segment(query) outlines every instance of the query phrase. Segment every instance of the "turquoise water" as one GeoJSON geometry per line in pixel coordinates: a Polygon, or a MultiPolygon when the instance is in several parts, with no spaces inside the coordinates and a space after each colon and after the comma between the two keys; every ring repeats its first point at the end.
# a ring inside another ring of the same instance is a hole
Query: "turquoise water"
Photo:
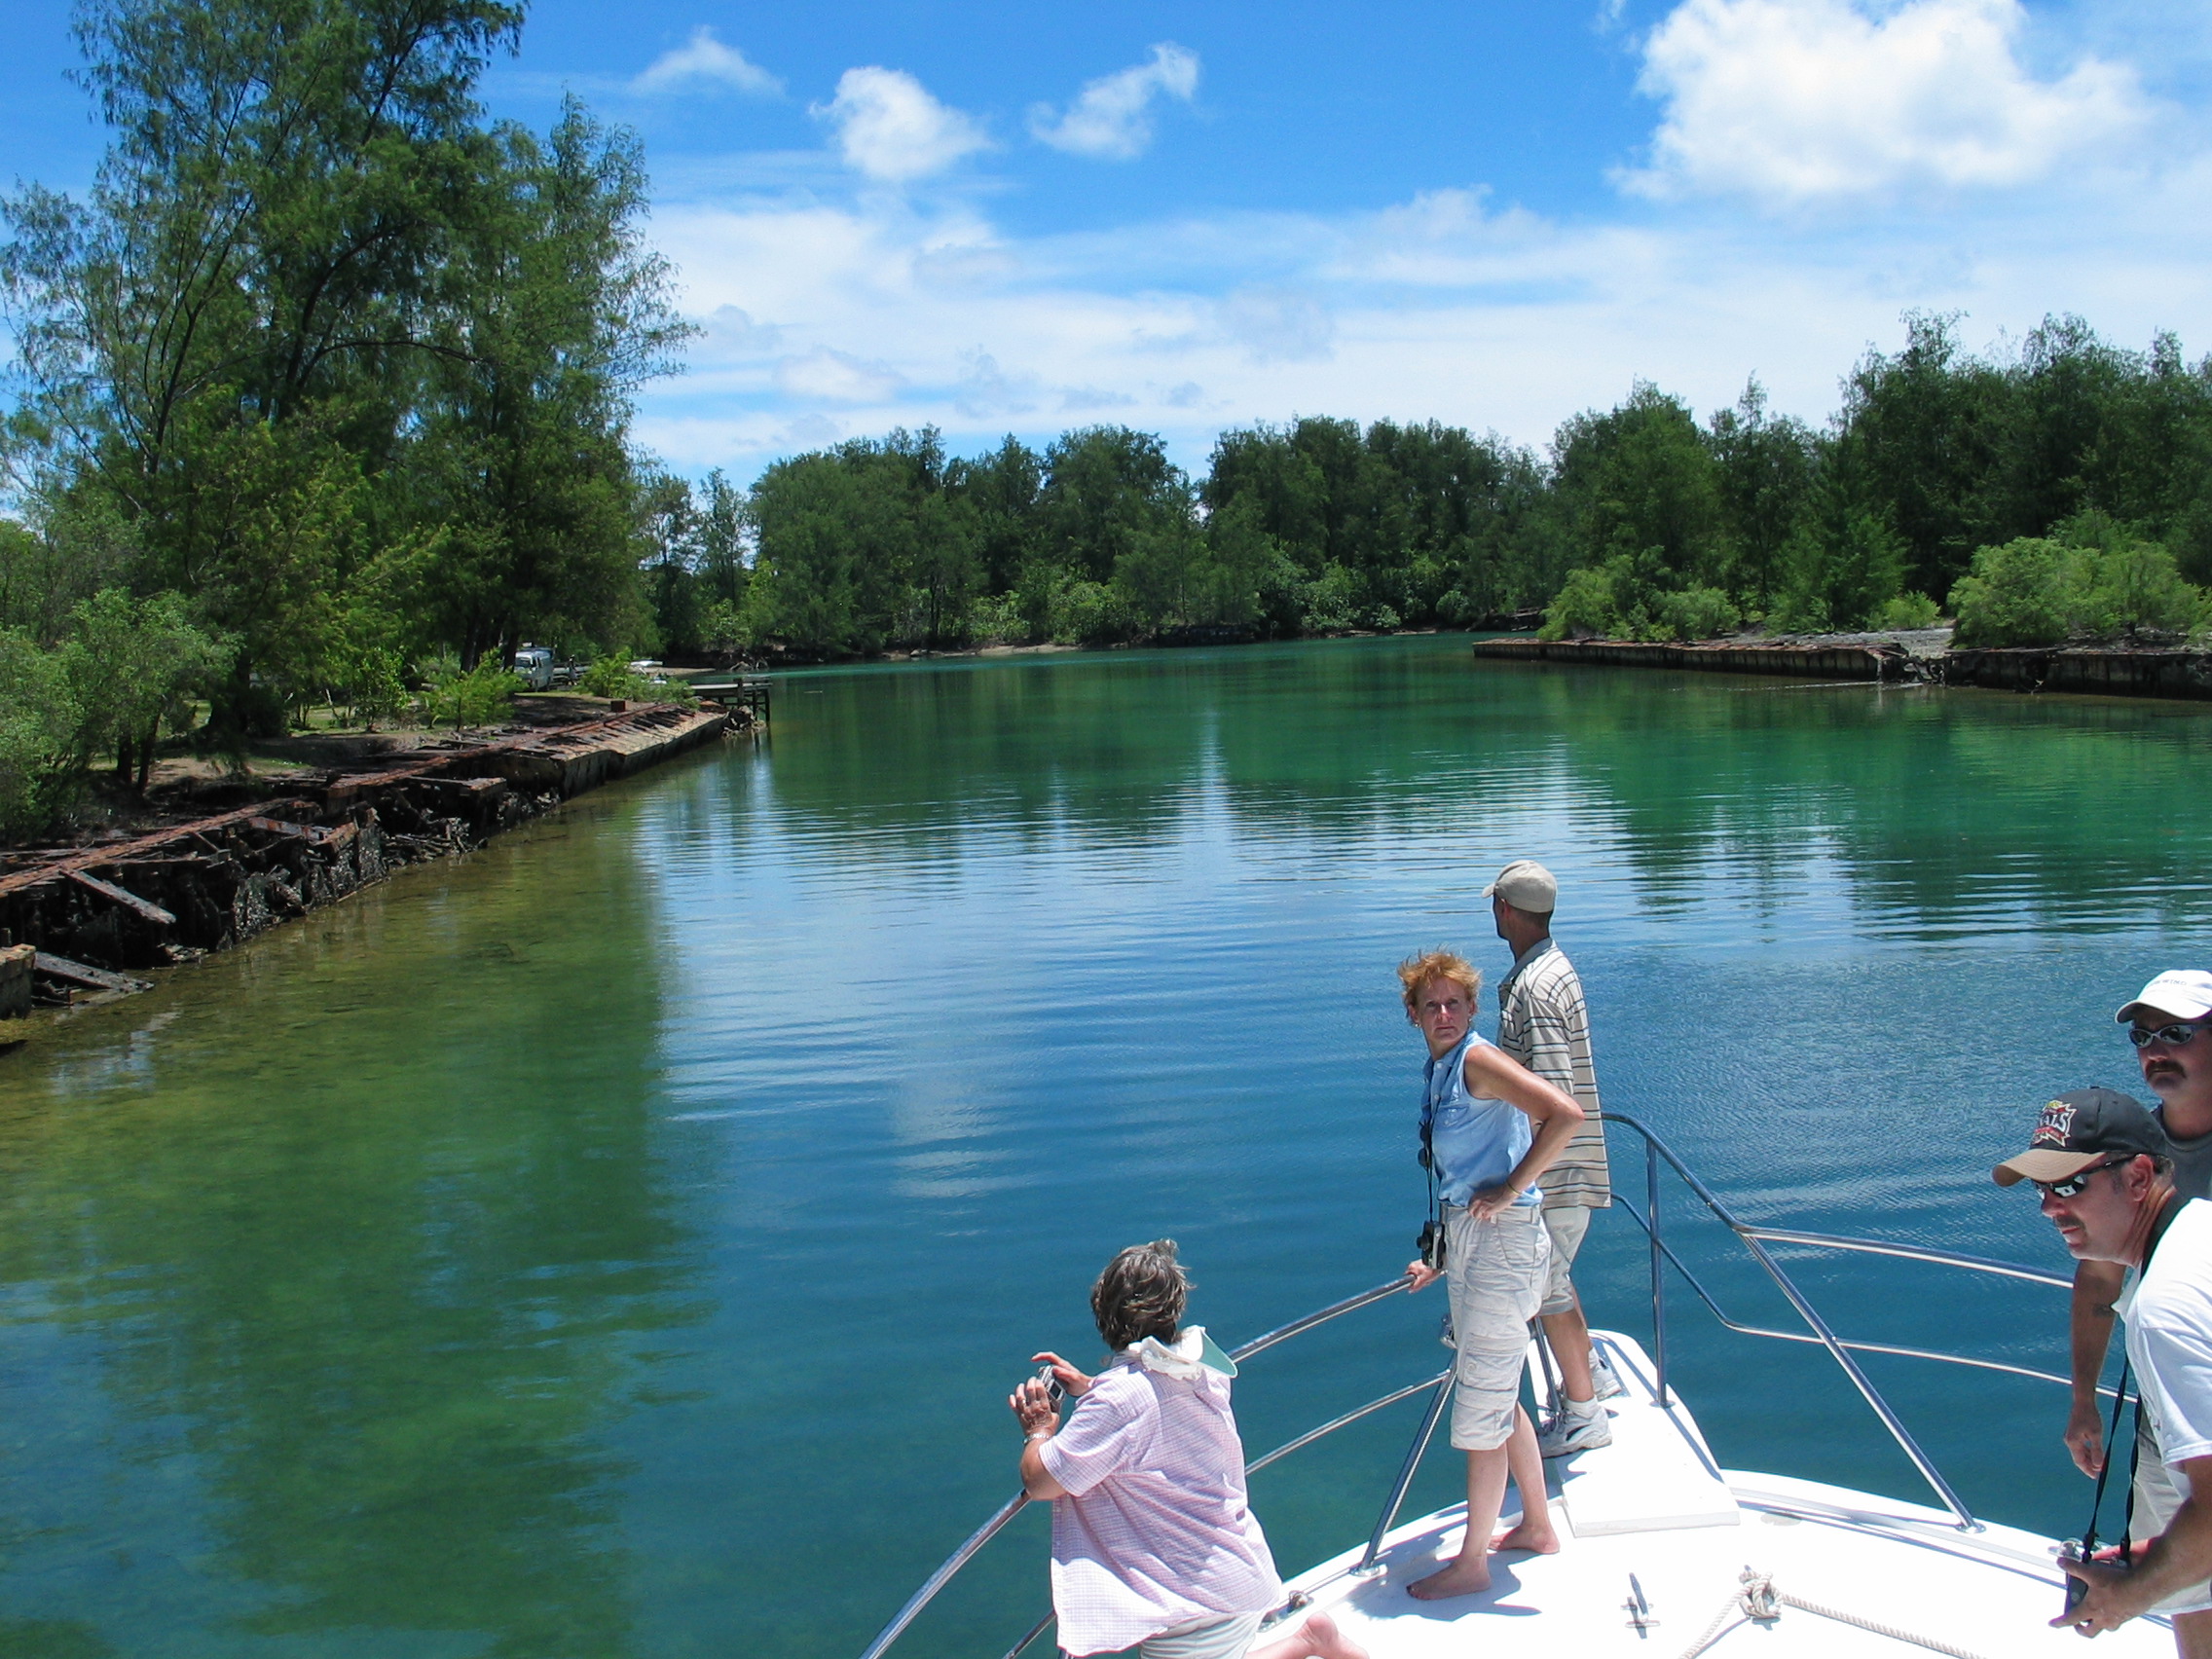
{"type": "MultiPolygon", "coordinates": [[[[2051,1091],[2092,1082],[2140,1087],[2110,1012],[2160,966],[2204,960],[2212,832],[2198,809],[2212,714],[2183,706],[1480,665],[1445,637],[830,671],[782,679],[772,741],[711,752],[597,794],[461,864],[417,870],[0,1059],[0,1653],[266,1656],[853,1654],[933,1564],[1010,1491],[1016,1441],[1003,1396],[1040,1346],[1089,1355],[1087,1285],[1120,1244],[1171,1234],[1199,1279],[1194,1314],[1229,1342],[1390,1275],[1408,1256],[1422,1198],[1410,1126],[1420,1050],[1395,1005],[1396,958],[1446,941],[1503,971],[1479,890],[1508,857],[1539,856],[1562,877],[1559,932],[1588,982],[1606,1102],[1651,1120],[1746,1214],[2063,1266],[2030,1201],[1987,1179],[2051,1091]]],[[[1723,1460],[1917,1496],[1913,1472],[1820,1355],[1722,1333],[1677,1289],[1676,1374],[1723,1460]]],[[[1972,1505],[2002,1521],[2071,1532],[2087,1491],[2058,1448],[2059,1389],[1889,1360],[1869,1369],[1972,1505]]],[[[2060,1297],[1902,1266],[1805,1261],[1805,1281],[1847,1334],[2062,1367],[2060,1297]]],[[[1238,1404],[1253,1450],[1439,1367],[1432,1301],[1390,1302],[1252,1363],[1238,1404]]],[[[1261,1474],[1253,1495],[1287,1569],[1342,1548],[1369,1528],[1418,1410],[1404,1405],[1261,1474]]],[[[1044,1605],[1041,1515],[1002,1538],[900,1652],[997,1653],[1044,1605]]],[[[1595,1228],[1582,1279],[1595,1318],[1642,1336],[1649,1323],[1641,1236],[1617,1211],[1595,1228]]],[[[1685,1252],[1745,1316],[1787,1324],[1781,1301],[1673,1189],[1685,1252]]],[[[1456,1473],[1435,1456],[1414,1502],[1450,1501],[1456,1473]]]]}

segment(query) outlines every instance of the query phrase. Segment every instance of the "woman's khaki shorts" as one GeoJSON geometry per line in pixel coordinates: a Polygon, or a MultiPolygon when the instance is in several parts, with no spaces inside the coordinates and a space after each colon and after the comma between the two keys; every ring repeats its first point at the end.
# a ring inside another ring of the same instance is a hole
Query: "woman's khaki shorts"
{"type": "Polygon", "coordinates": [[[1447,1282],[1456,1356],[1451,1439],[1455,1449],[1488,1452],[1503,1445],[1512,1431],[1529,1339],[1529,1322],[1537,1312],[1548,1277],[1551,1247],[1540,1210],[1533,1204],[1511,1208],[1495,1221],[1476,1221],[1465,1207],[1447,1205],[1447,1282]]]}

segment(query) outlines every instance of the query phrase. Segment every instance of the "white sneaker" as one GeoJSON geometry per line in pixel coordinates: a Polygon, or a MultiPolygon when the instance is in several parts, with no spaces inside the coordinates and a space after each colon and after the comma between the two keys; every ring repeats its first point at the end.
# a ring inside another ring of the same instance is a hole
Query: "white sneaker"
{"type": "Polygon", "coordinates": [[[1571,1403],[1565,1404],[1562,1410],[1537,1435],[1541,1456],[1552,1458],[1611,1445],[1612,1437],[1608,1416],[1594,1400],[1585,1412],[1577,1412],[1571,1403]]]}
{"type": "Polygon", "coordinates": [[[1590,1369],[1593,1384],[1593,1399],[1601,1401],[1624,1395],[1628,1391],[1603,1356],[1594,1347],[1591,1356],[1590,1369]]]}

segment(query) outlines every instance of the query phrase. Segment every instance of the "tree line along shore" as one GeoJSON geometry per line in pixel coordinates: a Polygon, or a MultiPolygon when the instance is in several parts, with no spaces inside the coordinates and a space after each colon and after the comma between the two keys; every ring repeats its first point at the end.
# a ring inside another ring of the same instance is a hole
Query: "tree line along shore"
{"type": "Polygon", "coordinates": [[[474,93],[488,61],[519,39],[524,8],[507,0],[99,0],[79,14],[85,86],[108,133],[103,161],[82,200],[30,184],[0,201],[0,281],[16,351],[0,523],[0,837],[44,833],[68,818],[90,780],[143,791],[156,754],[186,745],[220,756],[303,724],[464,721],[513,691],[505,669],[526,640],[597,664],[594,689],[633,696],[632,657],[812,660],[919,647],[1263,638],[1484,623],[1542,611],[1547,632],[1641,640],[1920,624],[1949,607],[1965,645],[2198,630],[2212,574],[2212,366],[2164,334],[2136,350],[2056,316],[2001,352],[1966,350],[1957,317],[1920,313],[1848,369],[1838,410],[1820,426],[1773,411],[1758,385],[1707,418],[1656,386],[1567,421],[1542,450],[1442,424],[1303,417],[1223,432],[1196,476],[1153,434],[1107,424],[954,458],[935,430],[897,431],[778,461],[750,484],[673,477],[631,434],[638,389],[679,366],[689,327],[644,228],[649,193],[639,141],[571,98],[548,131],[488,119],[474,93]]]}
{"type": "Polygon", "coordinates": [[[948,458],[935,431],[859,440],[775,463],[751,487],[740,512],[753,545],[727,643],[829,655],[977,644],[1294,636],[1412,627],[1479,627],[1542,612],[1545,632],[1649,641],[1712,638],[1752,623],[1776,634],[1923,627],[1954,613],[1959,645],[2039,645],[2129,631],[2187,636],[2208,622],[2203,583],[2212,582],[2212,358],[2189,365],[2171,336],[2139,352],[2107,343],[2080,318],[2052,317],[2002,356],[1964,350],[1952,315],[1908,314],[1899,350],[1869,350],[1844,378],[1842,406],[1823,427],[1772,412],[1755,380],[1737,403],[1700,422],[1684,400],[1643,384],[1616,407],[1568,419],[1543,452],[1453,426],[1308,417],[1223,432],[1197,479],[1172,465],[1159,437],[1112,425],[1068,432],[1039,453],[1014,438],[975,459],[948,458]]]}

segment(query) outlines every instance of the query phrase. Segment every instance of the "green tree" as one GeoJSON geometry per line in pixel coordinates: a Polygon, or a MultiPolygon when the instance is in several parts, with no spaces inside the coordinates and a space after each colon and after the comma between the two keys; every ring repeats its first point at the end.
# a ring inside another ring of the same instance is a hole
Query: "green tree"
{"type": "Polygon", "coordinates": [[[979,579],[983,592],[1004,596],[1014,588],[1027,565],[1038,552],[1039,509],[1045,479],[1045,460],[1010,434],[995,453],[971,461],[954,461],[946,466],[945,487],[949,496],[968,504],[975,514],[979,579]]]}
{"type": "Polygon", "coordinates": [[[1852,473],[1854,504],[1886,520],[1904,544],[1903,585],[1936,594],[1948,591],[1975,547],[1990,540],[1990,479],[2009,400],[2003,374],[1961,350],[1955,313],[1913,313],[1905,314],[1906,345],[1895,355],[1869,350],[1847,378],[1836,444],[1839,461],[1852,473]]]}
{"type": "Polygon", "coordinates": [[[523,9],[504,0],[89,0],[79,29],[110,144],[83,203],[31,186],[4,204],[11,238],[0,259],[26,395],[15,416],[38,531],[55,545],[126,552],[68,601],[113,578],[139,592],[178,591],[238,647],[213,719],[232,738],[354,674],[369,652],[510,650],[521,636],[626,641],[647,626],[639,578],[639,468],[627,443],[631,395],[642,379],[667,370],[685,330],[668,306],[666,266],[642,241],[646,190],[636,141],[568,103],[548,136],[484,124],[472,89],[491,53],[516,42],[523,9]]]}
{"type": "Polygon", "coordinates": [[[915,435],[899,430],[880,442],[859,440],[775,463],[754,484],[747,510],[758,545],[741,614],[748,641],[778,644],[808,653],[851,654],[924,636],[934,611],[939,627],[964,611],[964,582],[952,554],[934,549],[935,571],[922,570],[925,518],[932,534],[971,535],[964,512],[925,506],[942,492],[945,468],[940,439],[933,428],[915,435]]]}
{"type": "Polygon", "coordinates": [[[389,457],[407,405],[407,384],[430,355],[452,350],[435,306],[458,204],[468,202],[481,149],[469,89],[490,51],[514,39],[521,10],[495,0],[93,0],[79,16],[87,72],[112,139],[84,205],[33,186],[9,201],[4,274],[29,393],[24,415],[74,490],[102,492],[139,535],[146,584],[188,592],[241,643],[232,691],[299,671],[326,634],[322,601],[351,553],[352,485],[389,457]]]}
{"type": "Polygon", "coordinates": [[[673,351],[689,332],[671,310],[668,266],[642,241],[649,192],[635,137],[598,125],[571,98],[547,140],[503,126],[471,185],[477,207],[454,241],[453,327],[466,350],[440,357],[425,379],[423,426],[410,473],[409,514],[419,528],[400,580],[437,638],[458,643],[464,660],[532,637],[629,646],[645,619],[637,607],[640,563],[686,568],[689,504],[680,486],[640,474],[626,437],[636,387],[673,368],[673,351]],[[679,523],[657,536],[647,528],[673,511],[679,523]]]}
{"type": "Polygon", "coordinates": [[[1727,548],[1718,467],[1687,406],[1646,383],[1639,383],[1625,402],[1606,414],[1592,412],[1574,417],[1562,426],[1553,443],[1552,503],[1572,559],[1579,564],[1598,563],[1625,553],[1640,559],[1650,550],[1675,583],[1716,584],[1726,578],[1727,548]]]}
{"type": "Polygon", "coordinates": [[[1728,545],[1727,583],[1751,604],[1766,607],[1783,587],[1785,553],[1812,509],[1823,460],[1821,440],[1807,425],[1791,418],[1769,416],[1765,389],[1753,378],[1735,406],[1715,412],[1709,421],[1709,444],[1716,465],[1716,479],[1728,545]]]}
{"type": "Polygon", "coordinates": [[[181,723],[188,716],[187,693],[206,687],[231,654],[228,645],[191,623],[182,596],[166,592],[139,602],[112,587],[76,606],[69,640],[62,657],[76,718],[66,764],[81,773],[101,751],[115,754],[117,778],[145,791],[163,722],[181,723]]]}
{"type": "Polygon", "coordinates": [[[1959,646],[2007,646],[2053,645],[2064,641],[2088,608],[2095,582],[2094,554],[2048,539],[2024,537],[1975,551],[1969,571],[1952,589],[1950,604],[1957,623],[1953,641],[1959,646]]]}
{"type": "Polygon", "coordinates": [[[66,787],[77,777],[63,763],[75,739],[80,719],[62,653],[45,648],[21,629],[0,628],[0,837],[23,837],[41,830],[64,802],[66,787]]]}
{"type": "Polygon", "coordinates": [[[1768,617],[1776,628],[1796,633],[1861,629],[1869,626],[1885,606],[1899,596],[1907,558],[1903,542],[1875,513],[1853,504],[1840,491],[1824,491],[1825,510],[1805,516],[1783,550],[1779,571],[1780,584],[1768,617]]]}

